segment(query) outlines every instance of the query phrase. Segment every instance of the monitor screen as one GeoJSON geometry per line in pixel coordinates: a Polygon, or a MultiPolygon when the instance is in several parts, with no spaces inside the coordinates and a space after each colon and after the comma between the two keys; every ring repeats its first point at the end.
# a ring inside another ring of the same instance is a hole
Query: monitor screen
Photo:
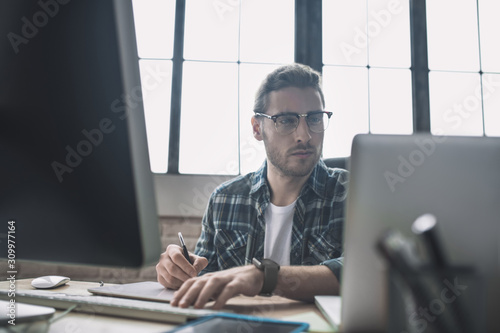
{"type": "Polygon", "coordinates": [[[148,154],[137,51],[131,1],[93,0],[78,1],[60,0],[17,0],[0,2],[0,174],[0,257],[8,257],[8,242],[15,245],[15,258],[19,260],[116,266],[137,267],[156,262],[161,251],[155,198],[148,154]]]}

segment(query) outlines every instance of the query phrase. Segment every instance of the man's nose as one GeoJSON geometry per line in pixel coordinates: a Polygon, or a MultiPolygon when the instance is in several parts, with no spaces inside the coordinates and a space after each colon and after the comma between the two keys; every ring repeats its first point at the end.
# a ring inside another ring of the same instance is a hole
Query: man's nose
{"type": "Polygon", "coordinates": [[[295,132],[297,139],[297,141],[308,141],[311,139],[311,135],[310,130],[305,117],[301,117],[300,116],[299,121],[297,128],[295,132]]]}

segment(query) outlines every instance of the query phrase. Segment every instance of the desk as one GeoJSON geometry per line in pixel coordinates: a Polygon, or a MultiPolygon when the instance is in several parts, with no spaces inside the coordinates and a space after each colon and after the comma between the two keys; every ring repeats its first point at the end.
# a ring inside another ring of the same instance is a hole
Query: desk
{"type": "MultiPolygon", "coordinates": [[[[116,332],[127,333],[138,332],[153,333],[162,332],[176,326],[175,324],[171,324],[115,317],[101,315],[71,312],[51,325],[49,333],[84,333],[88,332],[99,333],[107,333],[116,332]]],[[[286,299],[278,296],[266,297],[258,296],[252,297],[239,296],[229,300],[224,309],[241,314],[260,316],[281,319],[288,316],[296,315],[308,312],[314,312],[321,317],[324,318],[315,305],[286,299]]],[[[98,286],[98,284],[94,282],[71,281],[65,286],[52,290],[57,293],[63,292],[68,294],[81,295],[91,295],[86,289],[98,286]]],[[[16,290],[18,291],[35,289],[30,285],[31,279],[16,280],[16,290]]],[[[8,290],[8,282],[3,280],[0,284],[0,290],[8,290]]],[[[56,316],[60,314],[63,311],[57,311],[56,316]]]]}

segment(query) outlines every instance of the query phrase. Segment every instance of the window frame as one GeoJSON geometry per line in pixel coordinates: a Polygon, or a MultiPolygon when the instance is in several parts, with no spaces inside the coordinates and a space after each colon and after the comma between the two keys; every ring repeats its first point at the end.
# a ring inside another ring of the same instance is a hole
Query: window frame
{"type": "MultiPolygon", "coordinates": [[[[413,133],[431,131],[430,118],[429,75],[427,39],[426,1],[410,1],[410,24],[411,66],[413,133]]],[[[172,63],[172,85],[169,140],[168,168],[166,174],[179,175],[180,124],[181,120],[181,108],[182,90],[184,35],[186,0],[176,0],[175,15],[174,45],[172,63]]],[[[322,0],[295,0],[295,40],[294,61],[308,65],[321,73],[323,68],[322,49],[322,0]]]]}

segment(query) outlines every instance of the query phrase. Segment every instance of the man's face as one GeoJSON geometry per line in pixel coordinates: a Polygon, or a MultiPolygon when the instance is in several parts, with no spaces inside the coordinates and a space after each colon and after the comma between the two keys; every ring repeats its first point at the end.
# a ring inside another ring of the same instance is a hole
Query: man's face
{"type": "MultiPolygon", "coordinates": [[[[297,129],[289,135],[280,135],[276,130],[273,121],[269,119],[261,118],[254,124],[254,134],[257,139],[264,141],[270,171],[276,170],[281,176],[296,177],[301,177],[308,176],[320,158],[322,151],[324,133],[315,133],[310,130],[304,117],[301,116],[297,129]],[[256,123],[259,127],[256,134],[256,123]]],[[[286,113],[290,113],[303,114],[312,111],[324,110],[319,93],[313,88],[304,88],[288,87],[269,93],[267,114],[271,116],[286,113]]]]}

